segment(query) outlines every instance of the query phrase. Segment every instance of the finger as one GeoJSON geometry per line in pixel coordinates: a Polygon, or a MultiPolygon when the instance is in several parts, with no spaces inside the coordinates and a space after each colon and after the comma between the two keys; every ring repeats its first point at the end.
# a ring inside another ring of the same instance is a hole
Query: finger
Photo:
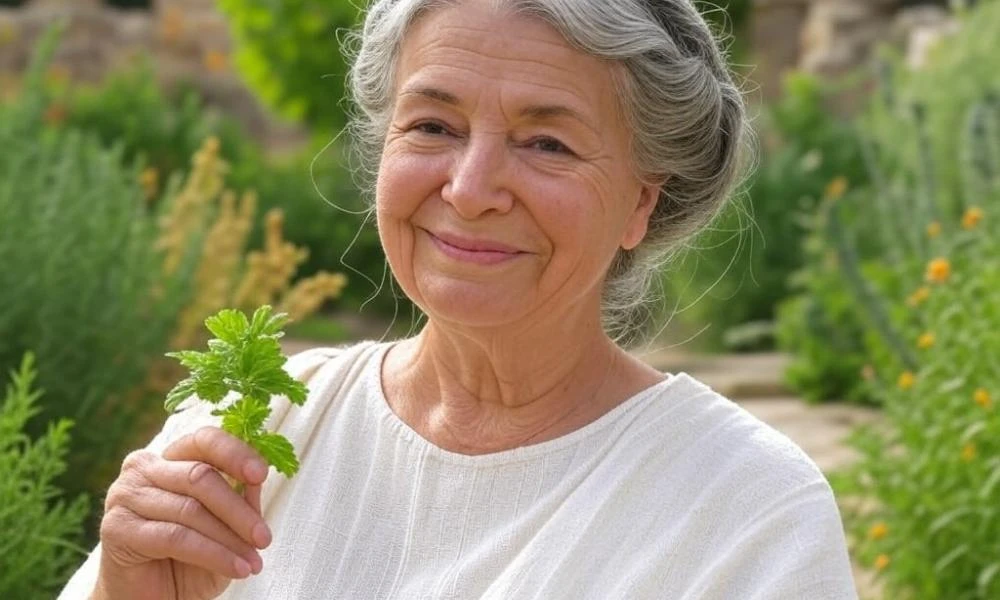
{"type": "Polygon", "coordinates": [[[231,579],[244,579],[252,573],[251,565],[243,558],[219,543],[194,530],[177,523],[145,520],[135,515],[134,531],[130,545],[133,550],[153,560],[172,559],[208,570],[231,579]]]}
{"type": "Polygon", "coordinates": [[[180,524],[201,534],[207,538],[219,543],[248,562],[255,573],[259,572],[263,561],[255,549],[204,507],[198,500],[188,496],[183,496],[166,490],[153,487],[145,487],[134,491],[123,506],[145,520],[180,524]]]}
{"type": "Polygon", "coordinates": [[[146,467],[145,475],[152,486],[183,496],[192,498],[246,543],[262,548],[269,545],[271,537],[269,529],[258,511],[243,497],[235,492],[212,466],[204,462],[161,460],[146,467]]]}
{"type": "Polygon", "coordinates": [[[244,496],[252,508],[263,517],[261,502],[262,486],[258,485],[252,485],[245,488],[244,496]]]}
{"type": "Polygon", "coordinates": [[[162,456],[169,460],[205,462],[235,479],[249,485],[259,485],[266,479],[268,472],[267,464],[253,448],[243,441],[217,427],[205,426],[193,433],[181,437],[166,448],[162,456]]]}

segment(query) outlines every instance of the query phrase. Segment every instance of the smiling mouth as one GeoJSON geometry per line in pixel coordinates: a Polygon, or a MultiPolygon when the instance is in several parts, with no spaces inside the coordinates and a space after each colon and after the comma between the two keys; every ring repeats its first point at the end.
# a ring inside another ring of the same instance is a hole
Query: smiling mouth
{"type": "Polygon", "coordinates": [[[425,230],[436,248],[443,254],[453,260],[480,265],[495,265],[510,261],[526,253],[509,246],[495,242],[467,239],[445,234],[436,235],[429,231],[425,230]]]}

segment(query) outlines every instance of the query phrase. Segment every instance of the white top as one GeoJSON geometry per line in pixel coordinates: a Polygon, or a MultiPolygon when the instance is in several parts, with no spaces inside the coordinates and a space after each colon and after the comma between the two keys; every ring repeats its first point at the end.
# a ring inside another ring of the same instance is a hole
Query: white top
{"type": "MultiPolygon", "coordinates": [[[[389,345],[368,342],[344,349],[314,349],[291,357],[286,369],[309,386],[309,398],[302,408],[276,396],[269,426],[292,439],[302,462],[301,470],[291,481],[272,470],[262,492],[263,511],[275,539],[262,553],[263,573],[231,584],[222,599],[490,599],[845,600],[857,600],[842,525],[831,487],[813,461],[792,441],[686,373],[679,373],[631,398],[589,425],[556,439],[501,452],[472,456],[443,450],[420,436],[392,413],[380,385],[381,361],[389,345]]],[[[158,452],[180,435],[218,420],[198,405],[171,417],[149,447],[158,452]]],[[[100,551],[99,544],[59,597],[63,600],[86,598],[95,581],[100,551]]]]}

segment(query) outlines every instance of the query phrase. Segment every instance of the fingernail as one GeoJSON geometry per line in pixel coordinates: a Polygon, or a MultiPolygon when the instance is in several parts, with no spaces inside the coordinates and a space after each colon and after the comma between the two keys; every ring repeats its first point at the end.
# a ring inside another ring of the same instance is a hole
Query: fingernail
{"type": "Polygon", "coordinates": [[[245,468],[245,474],[247,478],[255,482],[265,479],[267,474],[267,466],[262,462],[258,460],[250,460],[245,468]]]}
{"type": "Polygon", "coordinates": [[[237,574],[239,579],[245,578],[249,576],[251,572],[251,567],[249,563],[245,560],[239,557],[234,557],[233,563],[235,570],[237,574]]]}
{"type": "Polygon", "coordinates": [[[255,552],[252,552],[249,556],[250,560],[249,561],[250,568],[254,574],[259,574],[262,570],[263,566],[263,562],[261,556],[255,552]]]}
{"type": "Polygon", "coordinates": [[[267,547],[272,542],[272,536],[270,531],[266,524],[262,522],[257,523],[252,530],[252,537],[257,547],[262,549],[267,547]]]}

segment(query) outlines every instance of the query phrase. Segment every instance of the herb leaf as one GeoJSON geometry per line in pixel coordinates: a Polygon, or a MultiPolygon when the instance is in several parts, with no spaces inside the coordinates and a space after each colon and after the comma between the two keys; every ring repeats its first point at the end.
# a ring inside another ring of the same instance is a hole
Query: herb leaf
{"type": "Polygon", "coordinates": [[[278,339],[284,335],[282,329],[289,319],[285,313],[273,314],[269,305],[259,307],[249,320],[241,311],[225,309],[206,319],[205,325],[216,337],[208,341],[209,352],[185,351],[171,352],[166,355],[177,359],[191,372],[190,376],[178,383],[167,395],[164,408],[171,413],[191,395],[218,405],[232,391],[240,396],[212,413],[222,417],[222,429],[250,444],[276,469],[287,476],[293,476],[299,466],[292,444],[281,435],[264,431],[263,426],[271,412],[269,402],[272,395],[284,395],[295,405],[301,405],[306,401],[307,387],[293,378],[282,368],[287,359],[282,354],[278,339]]]}

